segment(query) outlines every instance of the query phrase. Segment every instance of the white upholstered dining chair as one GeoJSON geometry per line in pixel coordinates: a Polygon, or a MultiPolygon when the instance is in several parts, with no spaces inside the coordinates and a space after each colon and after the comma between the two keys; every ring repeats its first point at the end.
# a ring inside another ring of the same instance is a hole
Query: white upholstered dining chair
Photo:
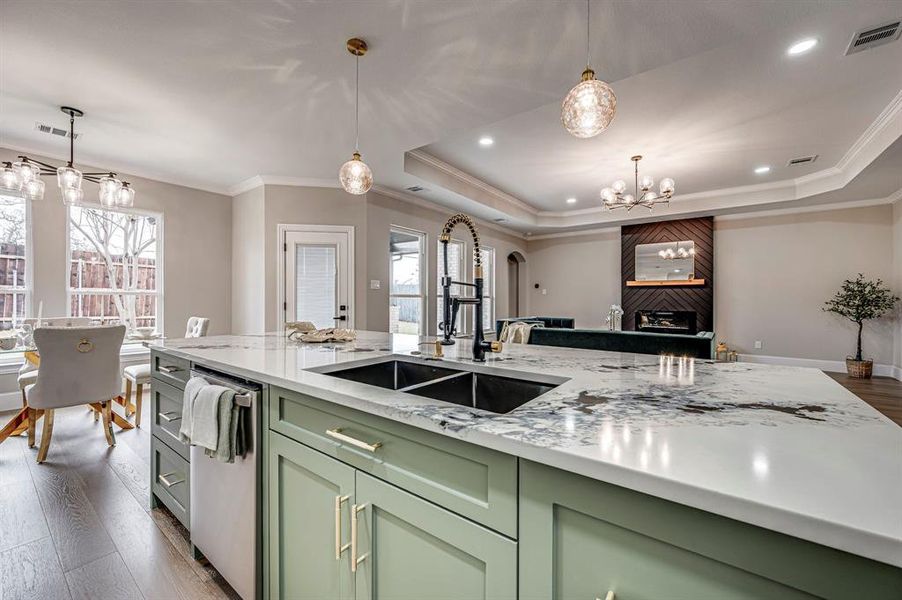
{"type": "MultiPolygon", "coordinates": [[[[140,428],[143,390],[144,386],[150,383],[151,371],[149,362],[144,364],[128,366],[124,369],[126,405],[131,401],[132,387],[135,386],[135,426],[140,428]]],[[[191,316],[188,320],[186,329],[185,338],[192,338],[205,337],[209,326],[209,318],[191,316]]]]}
{"type": "MultiPolygon", "coordinates": [[[[34,384],[37,380],[38,372],[38,367],[27,360],[25,360],[18,371],[17,382],[22,395],[23,407],[26,403],[25,388],[30,385],[34,384]]],[[[41,319],[41,326],[58,327],[86,327],[91,325],[93,319],[90,317],[50,317],[41,319]]],[[[33,327],[37,325],[38,319],[34,318],[27,318],[24,323],[33,327]]]]}
{"type": "Polygon", "coordinates": [[[126,329],[122,325],[88,327],[42,327],[35,330],[34,340],[41,358],[41,365],[36,383],[26,388],[30,424],[28,434],[29,447],[33,447],[35,442],[34,424],[39,410],[43,412],[44,419],[37,462],[42,463],[46,458],[52,434],[55,409],[82,404],[98,404],[102,412],[104,432],[109,446],[116,445],[111,424],[111,403],[120,391],[120,371],[119,356],[126,329]]]}

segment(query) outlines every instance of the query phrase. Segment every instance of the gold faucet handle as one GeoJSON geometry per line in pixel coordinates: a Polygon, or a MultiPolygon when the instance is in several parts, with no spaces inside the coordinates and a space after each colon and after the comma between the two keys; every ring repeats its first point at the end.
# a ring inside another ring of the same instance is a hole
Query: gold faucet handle
{"type": "Polygon", "coordinates": [[[434,356],[438,358],[444,357],[443,356],[443,350],[442,346],[441,341],[437,339],[434,343],[435,345],[435,351],[434,356]]]}
{"type": "Polygon", "coordinates": [[[490,344],[490,351],[494,353],[498,353],[502,352],[503,348],[503,343],[500,341],[491,341],[490,344]]]}

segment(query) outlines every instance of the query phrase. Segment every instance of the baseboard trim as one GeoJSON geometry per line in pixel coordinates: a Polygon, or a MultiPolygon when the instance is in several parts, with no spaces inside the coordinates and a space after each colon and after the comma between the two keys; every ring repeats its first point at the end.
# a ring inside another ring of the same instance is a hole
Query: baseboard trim
{"type": "MultiPolygon", "coordinates": [[[[791,366],[815,368],[825,371],[842,373],[846,371],[845,361],[838,361],[762,355],[746,354],[740,354],[739,360],[745,362],[791,366]]],[[[902,381],[902,368],[892,365],[874,363],[873,369],[874,375],[890,377],[902,381]]]]}

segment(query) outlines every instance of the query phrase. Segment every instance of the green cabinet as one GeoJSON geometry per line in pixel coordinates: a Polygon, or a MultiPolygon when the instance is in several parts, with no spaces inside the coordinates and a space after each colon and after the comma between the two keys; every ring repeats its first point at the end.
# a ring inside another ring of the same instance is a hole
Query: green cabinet
{"type": "Polygon", "coordinates": [[[517,543],[475,523],[277,433],[268,432],[267,586],[269,598],[300,599],[425,600],[433,598],[516,599],[517,543]]]}
{"type": "Polygon", "coordinates": [[[355,597],[349,557],[350,509],[354,502],[355,473],[353,468],[275,433],[270,433],[268,465],[268,587],[270,597],[296,600],[349,599],[355,597]]]}
{"type": "Polygon", "coordinates": [[[725,600],[835,598],[898,599],[902,586],[901,571],[890,566],[619,487],[521,460],[520,479],[520,552],[519,575],[520,599],[605,599],[611,592],[616,600],[725,600]]]}
{"type": "Polygon", "coordinates": [[[471,600],[516,598],[517,543],[509,539],[391,485],[358,471],[356,475],[356,492],[358,513],[356,555],[359,561],[356,573],[356,600],[433,600],[456,598],[471,600]]]}

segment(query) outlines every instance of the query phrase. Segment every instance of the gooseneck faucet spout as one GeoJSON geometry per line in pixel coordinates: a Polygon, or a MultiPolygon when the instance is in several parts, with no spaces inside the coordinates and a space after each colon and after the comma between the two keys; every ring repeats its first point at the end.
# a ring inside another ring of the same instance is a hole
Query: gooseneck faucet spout
{"type": "Polygon", "coordinates": [[[449,218],[443,228],[439,239],[443,246],[443,276],[441,280],[443,299],[443,317],[440,326],[443,334],[442,345],[450,345],[455,343],[453,336],[456,332],[457,313],[461,305],[474,305],[474,315],[475,329],[473,343],[473,361],[484,362],[486,349],[498,353],[501,349],[501,342],[485,342],[483,332],[483,291],[484,281],[479,236],[472,219],[467,214],[459,213],[449,218]],[[473,240],[473,250],[474,278],[472,283],[453,281],[449,274],[448,255],[448,245],[451,240],[451,231],[459,224],[464,224],[469,230],[473,240]],[[464,286],[474,288],[474,297],[451,296],[450,290],[452,285],[464,286]]]}

